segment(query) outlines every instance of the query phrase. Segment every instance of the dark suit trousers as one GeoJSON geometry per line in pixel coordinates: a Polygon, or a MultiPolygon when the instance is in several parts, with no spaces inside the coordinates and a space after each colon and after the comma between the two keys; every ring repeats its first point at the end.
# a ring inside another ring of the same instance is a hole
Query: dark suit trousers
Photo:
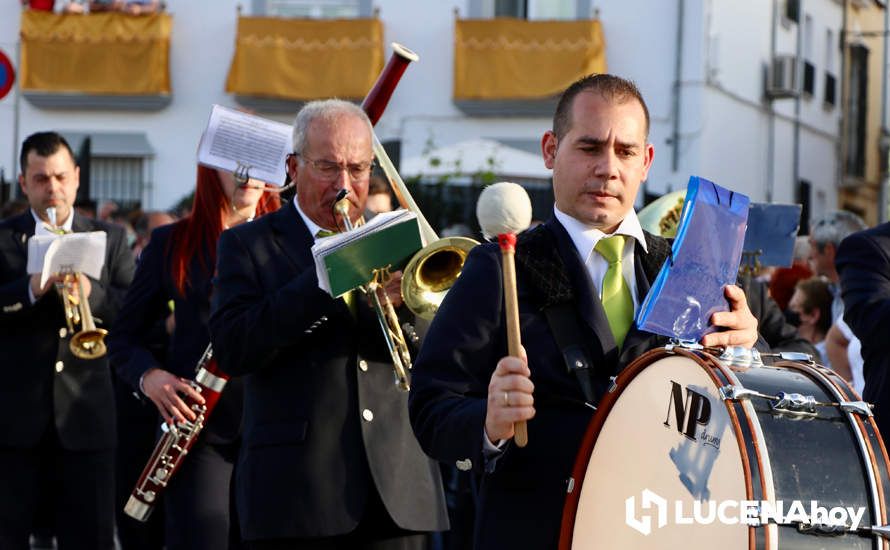
{"type": "Polygon", "coordinates": [[[51,423],[38,447],[24,449],[0,447],[0,547],[4,550],[28,550],[30,534],[34,524],[42,484],[48,481],[53,489],[53,522],[59,550],[114,550],[114,453],[112,449],[96,451],[70,451],[61,448],[54,427],[51,423]]]}
{"type": "Polygon", "coordinates": [[[161,420],[154,404],[150,401],[142,402],[132,395],[132,389],[119,379],[114,378],[118,419],[117,426],[118,435],[115,514],[117,519],[118,537],[122,550],[162,550],[164,543],[164,534],[163,497],[156,505],[153,513],[146,522],[141,522],[130,517],[122,511],[147,461],[155,447],[156,433],[161,420]]]}
{"type": "Polygon", "coordinates": [[[382,502],[375,488],[371,484],[364,516],[354,531],[342,536],[313,539],[271,539],[245,542],[247,550],[425,550],[428,546],[429,534],[419,534],[401,529],[394,523],[382,502]]]}
{"type": "Polygon", "coordinates": [[[230,495],[233,477],[233,467],[238,451],[238,444],[212,445],[200,438],[189,452],[188,456],[168,487],[165,498],[166,528],[166,550],[234,550],[241,547],[236,518],[229,512],[234,509],[230,495]]]}

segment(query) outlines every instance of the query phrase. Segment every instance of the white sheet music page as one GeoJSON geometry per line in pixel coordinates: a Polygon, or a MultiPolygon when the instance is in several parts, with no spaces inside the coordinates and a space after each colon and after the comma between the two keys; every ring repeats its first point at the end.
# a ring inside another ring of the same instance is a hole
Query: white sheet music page
{"type": "Polygon", "coordinates": [[[209,120],[198,149],[198,162],[204,165],[234,173],[240,164],[248,168],[250,177],[274,185],[282,185],[286,176],[285,159],[290,150],[292,139],[292,126],[218,105],[214,105],[209,120]]]}
{"type": "Polygon", "coordinates": [[[105,252],[107,237],[105,231],[95,231],[57,235],[35,236],[28,240],[28,274],[41,273],[41,288],[52,274],[63,272],[78,272],[83,273],[95,279],[99,279],[105,259],[105,252]]]}

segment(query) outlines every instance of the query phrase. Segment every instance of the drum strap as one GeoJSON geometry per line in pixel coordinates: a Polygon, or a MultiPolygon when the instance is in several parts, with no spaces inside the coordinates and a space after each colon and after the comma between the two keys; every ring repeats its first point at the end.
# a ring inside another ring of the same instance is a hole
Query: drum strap
{"type": "Polygon", "coordinates": [[[547,306],[543,310],[555,340],[563,356],[568,371],[574,374],[578,381],[586,401],[591,404],[595,404],[595,398],[592,381],[591,362],[588,354],[585,349],[582,336],[578,325],[579,321],[578,316],[571,302],[563,302],[547,306]]]}

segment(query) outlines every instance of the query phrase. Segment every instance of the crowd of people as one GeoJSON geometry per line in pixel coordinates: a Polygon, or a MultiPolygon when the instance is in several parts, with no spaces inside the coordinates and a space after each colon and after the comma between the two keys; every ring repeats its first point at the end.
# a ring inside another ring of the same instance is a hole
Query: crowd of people
{"type": "MultiPolygon", "coordinates": [[[[400,392],[372,302],[357,290],[336,298],[320,289],[311,245],[394,206],[386,182],[374,182],[371,124],[361,107],[339,100],[309,101],[296,115],[287,172],[296,196],[281,198],[256,180],[238,180],[230,173],[197,165],[191,210],[182,216],[150,211],[128,219],[112,207],[100,208],[93,219],[75,208],[80,173],[69,145],[57,132],[36,132],[21,144],[19,188],[26,201],[5,211],[0,226],[0,337],[5,348],[0,410],[0,549],[27,550],[34,536],[55,537],[60,549],[134,549],[259,549],[554,548],[558,541],[566,486],[581,439],[611,378],[646,350],[666,345],[668,339],[642,331],[631,321],[671,248],[670,240],[642,230],[633,207],[654,158],[647,104],[633,82],[606,74],[585,76],[564,91],[542,143],[543,163],[553,171],[553,218],[518,236],[516,272],[523,345],[521,356],[508,356],[500,252],[495,243],[476,246],[421,342],[415,344],[411,392],[400,392]],[[46,281],[26,269],[31,236],[93,231],[106,234],[105,258],[100,277],[77,276],[76,291],[108,334],[106,355],[86,359],[74,353],[63,301],[72,286],[70,274],[54,274],[46,281]],[[187,427],[206,398],[190,382],[208,345],[229,382],[196,445],[164,492],[149,523],[136,522],[122,511],[163,425],[187,427]],[[529,445],[514,445],[514,425],[528,421],[529,445]],[[588,369],[566,369],[568,347],[588,369]]],[[[890,234],[887,224],[868,230],[854,214],[837,211],[813,222],[809,237],[799,240],[794,266],[724,287],[729,311],[715,313],[702,345],[805,351],[863,389],[885,433],[890,433],[885,329],[890,318],[890,234]]],[[[405,316],[398,271],[381,290],[405,316]]]]}
{"type": "Polygon", "coordinates": [[[161,0],[22,0],[23,7],[34,10],[45,11],[67,14],[83,14],[109,12],[115,12],[133,15],[146,15],[163,11],[165,7],[161,0]]]}

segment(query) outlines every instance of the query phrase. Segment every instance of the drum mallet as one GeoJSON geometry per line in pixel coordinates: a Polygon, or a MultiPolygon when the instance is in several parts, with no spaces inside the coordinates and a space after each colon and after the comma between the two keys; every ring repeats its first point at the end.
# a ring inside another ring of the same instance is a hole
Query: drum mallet
{"type": "MultiPolygon", "coordinates": [[[[526,190],[516,183],[499,182],[485,188],[478,199],[476,211],[478,220],[484,236],[488,238],[497,237],[502,254],[503,264],[503,281],[508,348],[508,355],[516,357],[521,357],[521,343],[514,257],[516,234],[527,229],[531,222],[532,210],[531,203],[526,190]]],[[[514,425],[514,438],[518,447],[525,447],[528,441],[526,421],[521,421],[514,425]]]]}

